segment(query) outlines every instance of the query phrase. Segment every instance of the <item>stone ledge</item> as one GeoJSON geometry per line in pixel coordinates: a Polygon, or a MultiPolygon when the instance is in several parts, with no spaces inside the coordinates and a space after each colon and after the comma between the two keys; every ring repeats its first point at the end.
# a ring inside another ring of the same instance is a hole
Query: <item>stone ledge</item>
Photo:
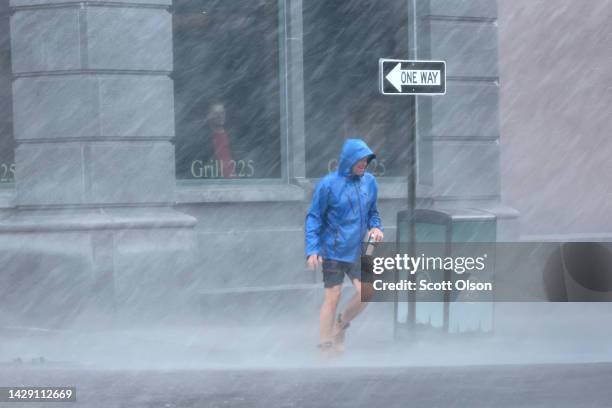
{"type": "Polygon", "coordinates": [[[430,208],[426,208],[426,210],[429,209],[436,211],[440,211],[449,215],[454,220],[460,221],[479,220],[494,220],[497,218],[495,214],[491,212],[483,210],[479,208],[453,207],[451,206],[447,207],[438,205],[430,208]]]}
{"type": "MultiPolygon", "coordinates": [[[[236,184],[196,185],[178,184],[176,190],[176,204],[184,204],[218,202],[263,202],[286,201],[302,201],[307,200],[317,183],[318,179],[302,180],[299,185],[287,184],[256,184],[240,185],[236,184]]],[[[378,181],[379,190],[378,199],[405,199],[407,195],[407,181],[378,181]]],[[[430,198],[431,187],[423,185],[417,185],[417,198],[430,198]]]]}
{"type": "Polygon", "coordinates": [[[12,208],[15,206],[15,202],[16,194],[14,187],[10,188],[2,189],[0,189],[0,209],[12,208]]]}
{"type": "Polygon", "coordinates": [[[517,219],[520,215],[519,211],[513,208],[503,204],[499,203],[498,204],[482,205],[475,206],[471,207],[481,211],[487,212],[495,215],[499,219],[517,219]]]}
{"type": "MultiPolygon", "coordinates": [[[[395,177],[392,179],[377,178],[378,190],[378,199],[407,199],[408,182],[405,178],[395,177]]],[[[422,184],[417,184],[416,189],[417,200],[429,200],[432,195],[432,187],[422,184]]],[[[320,179],[301,179],[297,182],[305,191],[310,196],[320,179]]]]}
{"type": "Polygon", "coordinates": [[[77,6],[81,3],[86,3],[95,5],[128,6],[161,6],[170,7],[172,4],[172,0],[10,0],[10,7],[18,7],[49,6],[66,5],[77,6]]]}
{"type": "MultiPolygon", "coordinates": [[[[309,186],[305,184],[299,186],[286,184],[280,185],[197,185],[176,185],[176,204],[192,204],[214,202],[242,202],[297,201],[306,200],[306,192],[311,191],[316,183],[310,182],[309,186]]],[[[407,183],[403,182],[379,182],[379,199],[406,199],[407,183]]],[[[15,200],[16,194],[15,189],[0,190],[0,209],[15,208],[15,200]]],[[[429,198],[431,186],[417,185],[417,199],[429,198]]]]}
{"type": "Polygon", "coordinates": [[[183,204],[217,202],[263,202],[286,201],[302,201],[305,199],[304,190],[300,187],[288,184],[258,184],[240,185],[236,184],[218,185],[184,185],[178,184],[176,188],[176,204],[183,204]]]}
{"type": "Polygon", "coordinates": [[[0,233],[27,232],[50,232],[84,230],[152,229],[159,228],[193,228],[197,222],[195,218],[177,211],[170,208],[107,208],[105,209],[18,211],[13,211],[0,220],[0,233]]]}

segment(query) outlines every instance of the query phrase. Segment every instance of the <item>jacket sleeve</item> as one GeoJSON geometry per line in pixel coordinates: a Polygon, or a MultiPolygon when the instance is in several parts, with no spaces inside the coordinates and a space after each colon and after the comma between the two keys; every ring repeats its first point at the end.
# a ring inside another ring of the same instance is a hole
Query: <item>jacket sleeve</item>
{"type": "Polygon", "coordinates": [[[368,220],[367,224],[369,229],[378,228],[382,231],[385,229],[382,227],[380,215],[377,208],[377,199],[378,187],[376,182],[374,179],[373,184],[373,199],[368,212],[368,220]]]}
{"type": "Polygon", "coordinates": [[[307,213],[305,223],[305,251],[306,257],[311,255],[320,254],[320,234],[328,204],[328,189],[325,183],[322,180],[317,186],[314,191],[310,207],[307,213]]]}

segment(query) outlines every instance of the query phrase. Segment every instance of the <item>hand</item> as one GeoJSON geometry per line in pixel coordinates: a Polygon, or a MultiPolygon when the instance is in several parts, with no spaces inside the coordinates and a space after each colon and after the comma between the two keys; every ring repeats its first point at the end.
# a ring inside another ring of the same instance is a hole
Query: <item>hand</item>
{"type": "Polygon", "coordinates": [[[323,262],[322,257],[318,255],[314,254],[315,255],[310,255],[307,259],[307,264],[309,269],[314,270],[315,270],[317,266],[323,262]]]}
{"type": "Polygon", "coordinates": [[[384,239],[384,235],[382,231],[378,228],[373,228],[369,230],[368,235],[369,237],[373,237],[374,241],[379,242],[383,240],[384,239]]]}

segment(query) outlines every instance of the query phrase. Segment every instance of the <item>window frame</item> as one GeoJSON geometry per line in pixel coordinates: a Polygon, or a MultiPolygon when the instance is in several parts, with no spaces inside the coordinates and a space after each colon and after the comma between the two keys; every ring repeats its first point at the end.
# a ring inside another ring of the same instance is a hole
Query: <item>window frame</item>
{"type": "MultiPolygon", "coordinates": [[[[218,189],[221,187],[233,188],[238,189],[254,185],[268,185],[288,184],[288,156],[287,147],[289,135],[289,128],[287,106],[288,95],[287,94],[287,71],[286,44],[286,32],[287,26],[286,3],[290,0],[276,0],[278,28],[278,70],[279,102],[279,113],[278,132],[280,152],[278,156],[280,160],[280,177],[274,178],[239,178],[233,179],[209,178],[179,179],[175,174],[176,187],[177,191],[184,190],[192,190],[200,188],[204,190],[211,189],[218,189]]],[[[176,153],[173,160],[176,166],[176,153]]],[[[172,98],[177,98],[175,93],[172,98]]]]}
{"type": "MultiPolygon", "coordinates": [[[[306,178],[306,144],[304,107],[303,44],[303,22],[302,18],[303,0],[277,0],[278,12],[278,41],[279,49],[280,143],[281,177],[272,179],[252,178],[227,180],[223,179],[200,180],[176,179],[176,201],[178,205],[213,202],[279,201],[303,201],[320,178],[306,178]]],[[[405,199],[407,195],[407,176],[388,176],[377,178],[380,187],[379,198],[386,199],[405,199]]],[[[410,36],[407,40],[410,59],[417,59],[417,38],[418,31],[415,4],[408,2],[408,31],[410,36]]],[[[407,117],[413,115],[413,130],[416,142],[415,148],[417,153],[421,151],[418,97],[414,99],[412,112],[406,112],[407,117]]],[[[420,155],[416,153],[417,197],[427,197],[431,187],[420,182],[420,155]]]]}

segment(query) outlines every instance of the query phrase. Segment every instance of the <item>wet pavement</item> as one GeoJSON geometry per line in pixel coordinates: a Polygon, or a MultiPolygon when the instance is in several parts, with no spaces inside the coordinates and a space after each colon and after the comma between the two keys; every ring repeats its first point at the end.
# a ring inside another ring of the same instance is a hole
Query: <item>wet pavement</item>
{"type": "Polygon", "coordinates": [[[75,403],[0,403],[0,407],[159,407],[163,408],[218,407],[451,407],[479,408],[532,407],[612,407],[612,326],[606,324],[612,314],[609,307],[597,307],[512,305],[512,313],[501,314],[495,333],[475,336],[419,336],[394,341],[392,324],[380,313],[365,314],[352,326],[347,336],[347,352],[340,358],[329,361],[320,360],[316,347],[317,339],[317,317],[291,325],[136,327],[99,327],[59,330],[0,326],[0,386],[74,386],[78,392],[75,403]]]}
{"type": "MultiPolygon", "coordinates": [[[[306,369],[246,370],[90,370],[26,364],[21,367],[4,365],[0,372],[0,385],[75,386],[77,391],[77,403],[27,403],[27,407],[49,406],[56,407],[160,407],[164,408],[237,407],[261,408],[280,407],[428,407],[496,408],[515,407],[610,407],[612,403],[612,363],[596,364],[542,365],[461,366],[453,367],[387,367],[363,368],[335,367],[306,369]]],[[[0,406],[16,407],[24,404],[6,403],[0,406]]]]}

